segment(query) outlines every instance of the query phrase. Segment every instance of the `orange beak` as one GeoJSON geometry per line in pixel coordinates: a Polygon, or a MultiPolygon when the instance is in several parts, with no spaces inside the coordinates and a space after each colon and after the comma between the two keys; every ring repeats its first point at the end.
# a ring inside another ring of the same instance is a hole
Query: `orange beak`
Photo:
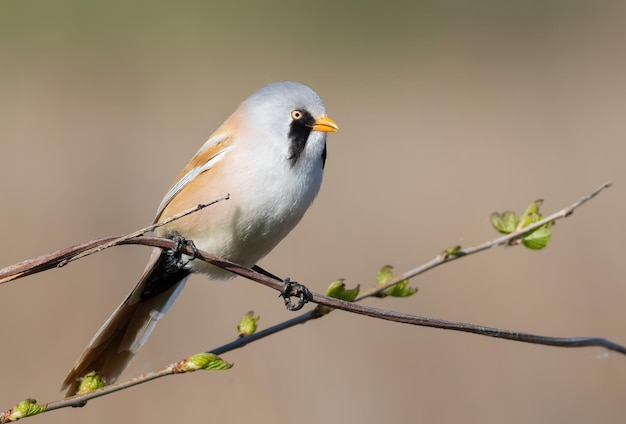
{"type": "Polygon", "coordinates": [[[314,131],[327,132],[336,132],[339,128],[335,121],[328,117],[325,116],[315,121],[315,122],[312,128],[314,131]]]}

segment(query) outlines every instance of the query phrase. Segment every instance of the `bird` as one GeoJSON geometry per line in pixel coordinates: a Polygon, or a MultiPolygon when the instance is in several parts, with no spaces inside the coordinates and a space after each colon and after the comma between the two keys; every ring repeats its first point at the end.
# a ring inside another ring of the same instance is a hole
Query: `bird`
{"type": "MultiPolygon", "coordinates": [[[[296,82],[287,81],[268,84],[245,99],[227,119],[218,127],[179,174],[159,205],[154,222],[158,223],[199,204],[228,194],[228,199],[155,229],[156,236],[181,239],[192,242],[196,248],[247,267],[252,267],[267,254],[297,225],[319,192],[327,155],[326,134],[338,131],[338,124],[327,116],[325,105],[317,93],[307,86],[296,82]]],[[[137,285],[96,333],[64,380],[61,390],[67,390],[67,397],[76,394],[82,377],[94,371],[108,384],[114,383],[146,341],[160,318],[165,314],[181,291],[192,273],[206,274],[210,279],[225,280],[235,276],[231,272],[184,255],[183,260],[170,251],[155,248],[137,285]]]]}

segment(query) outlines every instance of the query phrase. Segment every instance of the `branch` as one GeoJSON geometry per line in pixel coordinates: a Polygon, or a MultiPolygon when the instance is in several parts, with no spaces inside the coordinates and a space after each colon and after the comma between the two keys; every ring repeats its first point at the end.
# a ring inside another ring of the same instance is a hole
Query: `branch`
{"type": "MultiPolygon", "coordinates": [[[[349,302],[313,293],[310,300],[318,305],[315,309],[252,335],[241,338],[206,353],[222,354],[242,347],[255,341],[291,327],[325,315],[333,309],[337,309],[381,319],[413,325],[458,331],[522,342],[570,348],[577,347],[597,346],[626,355],[626,347],[604,338],[590,337],[551,337],[513,331],[467,323],[449,321],[396,312],[357,304],[355,302],[379,294],[386,289],[407,279],[412,278],[428,270],[453,260],[499,246],[507,245],[546,224],[569,216],[579,207],[612,185],[606,184],[572,205],[540,221],[521,230],[480,245],[456,251],[453,255],[444,252],[425,264],[397,276],[388,283],[364,293],[353,302],[349,302]],[[329,308],[324,312],[320,305],[329,308]]],[[[0,270],[0,284],[55,267],[61,267],[77,259],[113,246],[131,244],[145,245],[165,249],[174,249],[177,243],[169,239],[139,235],[150,230],[144,229],[129,235],[120,237],[107,237],[64,249],[10,266],[0,270]]],[[[187,364],[196,356],[135,378],[104,387],[95,391],[40,405],[29,399],[0,415],[0,424],[38,413],[70,406],[83,406],[86,401],[168,375],[192,371],[198,368],[187,369],[187,364]],[[33,414],[15,415],[20,406],[25,410],[34,410],[33,414]]],[[[182,246],[182,252],[269,287],[282,292],[286,286],[284,281],[203,252],[195,252],[191,246],[182,246]]],[[[179,215],[184,216],[203,207],[199,206],[179,215]]],[[[215,201],[225,200],[226,196],[215,201]]]]}
{"type": "Polygon", "coordinates": [[[604,190],[611,187],[613,183],[605,183],[589,194],[583,197],[571,205],[541,220],[522,229],[476,246],[460,250],[453,254],[449,254],[445,251],[426,263],[404,273],[398,275],[387,283],[359,296],[356,300],[361,300],[365,298],[374,296],[395,285],[405,280],[413,278],[423,273],[446,263],[496,247],[511,245],[516,241],[549,223],[553,223],[559,220],[571,216],[576,209],[594,198],[604,190]]]}
{"type": "MultiPolygon", "coordinates": [[[[209,202],[199,204],[194,207],[174,215],[162,221],[157,222],[149,226],[111,241],[86,250],[77,255],[70,257],[58,266],[63,266],[72,261],[74,261],[109,248],[123,243],[124,241],[129,240],[153,231],[158,228],[180,219],[188,215],[199,211],[207,207],[215,204],[221,201],[228,200],[231,195],[227,194],[209,202]]],[[[2,281],[0,278],[0,284],[2,281]]]]}
{"type": "Polygon", "coordinates": [[[61,267],[66,265],[71,262],[117,245],[128,244],[129,241],[160,227],[219,202],[230,199],[228,194],[208,202],[199,204],[191,208],[166,219],[136,231],[127,235],[101,238],[60,250],[18,263],[4,268],[0,270],[0,284],[1,284],[56,267],[61,267]]]}

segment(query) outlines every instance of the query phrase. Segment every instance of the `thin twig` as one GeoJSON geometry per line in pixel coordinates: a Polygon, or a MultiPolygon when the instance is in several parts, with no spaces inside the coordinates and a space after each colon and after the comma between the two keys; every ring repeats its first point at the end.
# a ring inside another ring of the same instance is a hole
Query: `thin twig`
{"type": "Polygon", "coordinates": [[[541,220],[522,229],[476,246],[462,249],[452,255],[448,254],[444,251],[429,261],[413,269],[397,275],[384,285],[377,286],[367,291],[360,294],[354,301],[359,301],[369,297],[375,296],[381,293],[387,289],[405,280],[413,278],[423,273],[446,263],[477,253],[496,247],[510,245],[513,241],[521,238],[531,233],[537,229],[547,224],[569,216],[578,208],[598,195],[604,190],[611,187],[613,183],[605,183],[591,193],[583,197],[573,204],[541,220]]]}
{"type": "Polygon", "coordinates": [[[181,218],[224,200],[228,200],[230,195],[228,194],[208,202],[199,204],[164,220],[123,236],[116,236],[101,238],[43,255],[0,269],[0,284],[6,283],[13,280],[27,276],[56,267],[61,267],[76,260],[104,250],[117,245],[124,244],[129,240],[147,233],[181,218]]]}
{"type": "Polygon", "coordinates": [[[188,215],[199,211],[207,207],[215,204],[221,201],[228,200],[231,195],[227,194],[208,202],[199,204],[191,208],[181,212],[161,221],[154,223],[151,225],[109,242],[84,251],[77,255],[66,260],[66,261],[59,263],[59,267],[66,265],[68,263],[82,258],[120,244],[127,240],[129,240],[153,231],[158,228],[180,219],[188,215]]]}

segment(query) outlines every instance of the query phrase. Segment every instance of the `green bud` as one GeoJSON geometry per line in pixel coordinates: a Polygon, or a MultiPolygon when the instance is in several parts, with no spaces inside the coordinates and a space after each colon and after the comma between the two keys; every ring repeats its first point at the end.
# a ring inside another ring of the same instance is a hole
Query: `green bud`
{"type": "Polygon", "coordinates": [[[177,368],[178,372],[186,372],[200,370],[200,369],[207,370],[223,370],[230,369],[233,365],[222,360],[219,356],[207,352],[194,355],[181,362],[177,368]]]}
{"type": "Polygon", "coordinates": [[[96,371],[92,371],[83,376],[83,377],[76,393],[80,395],[92,392],[105,386],[106,382],[96,371]]]}
{"type": "Polygon", "coordinates": [[[31,416],[36,415],[46,410],[46,406],[37,404],[37,401],[34,399],[26,399],[13,407],[9,412],[6,417],[8,422],[16,421],[22,418],[31,416]]]}
{"type": "Polygon", "coordinates": [[[456,256],[462,249],[463,248],[459,245],[455,246],[454,247],[445,249],[445,252],[446,256],[456,256]]]}
{"type": "Polygon", "coordinates": [[[257,330],[257,323],[260,317],[254,317],[254,311],[250,311],[243,316],[241,321],[237,328],[239,337],[243,337],[248,336],[254,334],[257,330]]]}

